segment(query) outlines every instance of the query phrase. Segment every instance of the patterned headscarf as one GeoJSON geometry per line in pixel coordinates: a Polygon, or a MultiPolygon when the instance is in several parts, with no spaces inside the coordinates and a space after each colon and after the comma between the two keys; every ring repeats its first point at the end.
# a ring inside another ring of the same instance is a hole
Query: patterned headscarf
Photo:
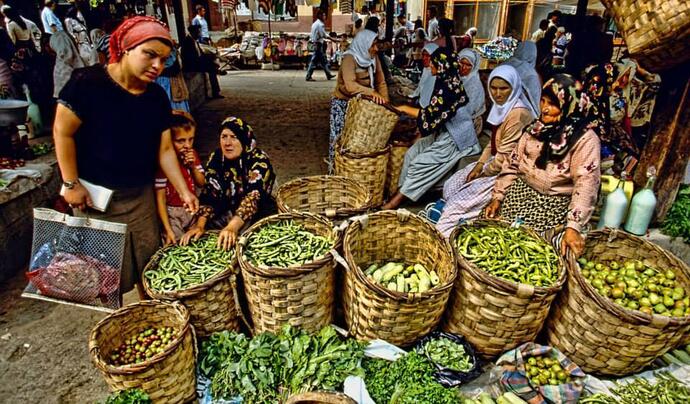
{"type": "Polygon", "coordinates": [[[540,118],[526,130],[532,135],[543,143],[542,151],[536,162],[537,168],[544,169],[549,162],[559,162],[566,156],[571,148],[588,130],[592,129],[599,134],[603,132],[602,108],[596,103],[596,98],[592,98],[584,89],[579,81],[574,80],[569,74],[558,74],[544,84],[542,94],[558,105],[561,111],[558,122],[547,124],[540,118]]]}
{"type": "Polygon", "coordinates": [[[109,48],[110,58],[109,63],[115,63],[119,62],[125,52],[147,41],[154,39],[158,39],[172,46],[172,39],[169,31],[166,25],[162,22],[152,17],[144,16],[137,16],[125,20],[112,34],[110,38],[109,48]]]}
{"type": "Polygon", "coordinates": [[[449,53],[440,47],[431,56],[431,64],[435,67],[437,71],[433,94],[430,101],[429,105],[421,110],[418,119],[418,127],[422,135],[426,136],[440,132],[443,128],[446,122],[455,117],[457,110],[468,103],[468,98],[459,74],[459,67],[457,55],[454,53],[449,53]]]}

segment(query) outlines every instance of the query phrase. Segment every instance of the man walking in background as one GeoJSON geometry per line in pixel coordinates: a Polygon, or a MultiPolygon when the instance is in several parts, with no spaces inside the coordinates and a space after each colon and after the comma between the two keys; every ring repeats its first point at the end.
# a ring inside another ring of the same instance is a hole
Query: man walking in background
{"type": "Polygon", "coordinates": [[[314,52],[308,67],[306,77],[306,81],[315,81],[312,77],[313,72],[319,64],[322,66],[328,80],[330,80],[334,77],[329,70],[328,63],[325,53],[325,41],[328,37],[325,27],[325,21],[326,17],[323,10],[319,10],[316,15],[317,19],[312,25],[310,40],[314,46],[314,52]]]}
{"type": "Polygon", "coordinates": [[[52,0],[46,0],[44,4],[45,6],[41,13],[41,19],[45,35],[43,35],[48,37],[56,32],[63,31],[63,26],[61,22],[54,12],[56,8],[56,3],[52,0]]]}
{"type": "Polygon", "coordinates": [[[197,5],[196,10],[197,14],[192,21],[192,25],[198,26],[200,29],[200,33],[199,42],[208,46],[211,42],[208,24],[205,18],[206,12],[205,8],[201,5],[197,5]]]}

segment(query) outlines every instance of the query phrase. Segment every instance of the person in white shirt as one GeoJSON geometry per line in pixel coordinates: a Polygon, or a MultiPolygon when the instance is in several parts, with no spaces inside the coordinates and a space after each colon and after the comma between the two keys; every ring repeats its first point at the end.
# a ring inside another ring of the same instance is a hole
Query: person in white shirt
{"type": "Polygon", "coordinates": [[[427,36],[428,36],[427,40],[432,41],[436,40],[440,34],[439,27],[439,23],[437,17],[437,11],[436,7],[432,5],[429,9],[429,19],[427,32],[427,36]]]}
{"type": "Polygon", "coordinates": [[[41,49],[40,44],[41,32],[37,25],[32,21],[23,17],[19,13],[9,6],[5,5],[0,8],[0,10],[5,16],[5,23],[7,28],[7,32],[14,45],[16,45],[18,41],[26,41],[31,40],[39,53],[41,49]]]}
{"type": "Polygon", "coordinates": [[[539,25],[539,29],[534,32],[531,37],[531,40],[536,43],[538,41],[543,38],[549,26],[549,20],[544,19],[540,21],[539,25]]]}
{"type": "Polygon", "coordinates": [[[41,20],[43,25],[44,33],[50,35],[59,31],[63,31],[63,26],[61,22],[54,12],[56,8],[56,3],[52,0],[46,0],[44,4],[45,6],[41,13],[41,20]]]}
{"type": "Polygon", "coordinates": [[[328,63],[325,52],[325,41],[328,37],[325,27],[326,14],[321,9],[317,12],[316,19],[312,25],[310,39],[314,46],[314,52],[309,64],[306,76],[306,81],[314,81],[312,75],[317,66],[321,65],[323,68],[328,80],[331,80],[334,76],[329,69],[328,63]]]}
{"type": "Polygon", "coordinates": [[[560,19],[562,16],[562,12],[559,10],[554,10],[548,14],[547,18],[549,21],[549,27],[552,26],[559,28],[560,24],[560,19]]]}
{"type": "Polygon", "coordinates": [[[192,25],[196,25],[200,27],[201,37],[200,35],[199,41],[200,43],[208,45],[211,43],[209,30],[207,21],[205,20],[206,11],[204,7],[200,5],[197,5],[196,8],[197,15],[192,19],[192,25]]]}

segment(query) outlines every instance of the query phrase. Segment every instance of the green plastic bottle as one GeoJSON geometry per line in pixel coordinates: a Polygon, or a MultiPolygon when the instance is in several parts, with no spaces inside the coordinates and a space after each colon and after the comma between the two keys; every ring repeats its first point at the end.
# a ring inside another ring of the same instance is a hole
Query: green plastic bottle
{"type": "Polygon", "coordinates": [[[648,228],[653,216],[657,202],[653,189],[656,178],[656,168],[650,167],[647,172],[648,179],[645,187],[634,196],[632,200],[629,214],[624,229],[633,234],[641,236],[646,234],[648,228]]]}
{"type": "Polygon", "coordinates": [[[622,172],[617,188],[606,196],[604,205],[597,228],[598,229],[602,229],[606,227],[616,229],[620,227],[624,220],[628,207],[629,202],[624,190],[626,178],[626,173],[622,172]]]}

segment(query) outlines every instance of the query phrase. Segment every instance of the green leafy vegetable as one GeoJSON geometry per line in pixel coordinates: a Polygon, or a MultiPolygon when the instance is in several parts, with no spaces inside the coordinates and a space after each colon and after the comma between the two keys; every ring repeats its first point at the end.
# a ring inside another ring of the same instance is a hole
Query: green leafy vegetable
{"type": "Polygon", "coordinates": [[[473,366],[470,356],[466,353],[463,345],[454,342],[446,338],[439,338],[427,342],[422,348],[426,352],[433,362],[445,368],[463,372],[467,372],[471,370],[473,366]]]}
{"type": "Polygon", "coordinates": [[[690,244],[690,186],[684,186],[679,192],[676,200],[667,214],[667,215],[662,228],[662,232],[667,235],[673,237],[682,237],[685,242],[690,244]]]}
{"type": "Polygon", "coordinates": [[[152,400],[150,398],[146,393],[139,389],[131,389],[129,390],[123,390],[116,392],[112,394],[106,399],[105,404],[152,404],[152,400]]]}
{"type": "Polygon", "coordinates": [[[690,388],[678,380],[667,372],[660,372],[655,374],[657,380],[655,384],[650,383],[647,379],[637,378],[629,384],[621,385],[612,390],[613,396],[602,393],[595,394],[579,401],[583,404],[625,404],[648,403],[686,403],[690,402],[690,388]]]}

